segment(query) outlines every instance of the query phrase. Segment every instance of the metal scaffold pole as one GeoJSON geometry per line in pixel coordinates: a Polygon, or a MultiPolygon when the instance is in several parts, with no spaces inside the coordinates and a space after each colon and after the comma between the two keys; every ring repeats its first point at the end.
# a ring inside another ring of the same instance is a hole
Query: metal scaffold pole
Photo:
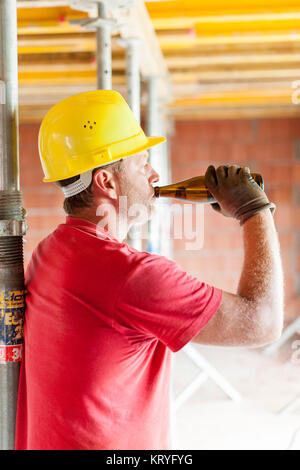
{"type": "Polygon", "coordinates": [[[140,123],[140,78],[139,57],[140,39],[135,37],[119,40],[126,48],[126,72],[127,80],[128,102],[129,105],[138,122],[140,123]]]}
{"type": "Polygon", "coordinates": [[[97,49],[96,64],[97,62],[97,89],[112,89],[112,80],[111,57],[111,27],[107,21],[106,23],[106,6],[102,3],[97,4],[98,12],[98,16],[99,20],[103,19],[103,22],[98,24],[96,31],[97,49]]]}
{"type": "Polygon", "coordinates": [[[109,2],[106,0],[69,0],[70,5],[75,8],[81,10],[88,10],[91,8],[96,8],[96,16],[80,19],[70,20],[70,24],[79,25],[87,31],[95,31],[96,41],[97,46],[96,53],[97,75],[97,89],[112,89],[111,41],[111,30],[116,27],[116,22],[114,19],[108,18],[108,11],[110,7],[118,7],[118,0],[116,0],[109,2]]]}
{"type": "MultiPolygon", "coordinates": [[[[140,122],[140,79],[139,56],[140,39],[135,37],[119,40],[119,43],[126,48],[126,71],[127,83],[128,103],[139,124],[140,122]]],[[[136,249],[141,251],[142,249],[141,227],[135,224],[130,230],[128,235],[127,242],[136,249]]]]}
{"type": "MultiPolygon", "coordinates": [[[[147,250],[154,253],[161,254],[170,258],[172,257],[172,248],[170,228],[171,221],[170,212],[170,203],[168,200],[156,201],[157,209],[153,217],[148,224],[148,243],[147,250]]],[[[166,125],[162,111],[158,93],[158,87],[159,77],[155,76],[147,77],[148,95],[146,125],[148,135],[161,135],[166,136],[167,132],[166,125]]],[[[159,173],[160,177],[159,185],[163,185],[170,182],[170,168],[167,141],[156,147],[149,149],[150,158],[150,162],[154,169],[159,173]]]]}
{"type": "Polygon", "coordinates": [[[23,214],[19,178],[18,121],[18,82],[17,49],[17,15],[16,0],[0,0],[0,145],[0,449],[7,450],[14,448],[15,423],[19,374],[19,368],[22,352],[24,312],[25,308],[24,295],[23,240],[22,236],[25,234],[26,226],[23,214]]]}
{"type": "MultiPolygon", "coordinates": [[[[158,111],[157,80],[157,76],[147,78],[148,91],[147,114],[147,119],[146,126],[148,135],[158,135],[157,131],[159,114],[158,111]]],[[[148,236],[147,251],[159,254],[160,252],[160,219],[159,214],[155,214],[155,218],[149,221],[148,226],[148,236]]],[[[149,149],[149,159],[150,163],[155,170],[159,172],[161,178],[161,174],[158,167],[156,165],[158,159],[156,158],[158,149],[154,147],[154,148],[149,149]]]]}

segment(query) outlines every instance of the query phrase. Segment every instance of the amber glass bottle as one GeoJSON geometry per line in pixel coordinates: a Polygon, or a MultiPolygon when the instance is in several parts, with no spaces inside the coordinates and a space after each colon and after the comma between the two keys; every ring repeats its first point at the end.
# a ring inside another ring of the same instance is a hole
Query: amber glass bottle
{"type": "MultiPolygon", "coordinates": [[[[205,184],[204,176],[198,176],[183,181],[168,185],[160,187],[154,187],[155,195],[157,197],[169,197],[177,199],[185,200],[203,203],[212,203],[216,202],[212,195],[208,190],[205,184]]],[[[250,173],[253,179],[263,190],[264,186],[263,179],[261,175],[257,173],[250,173]]]]}

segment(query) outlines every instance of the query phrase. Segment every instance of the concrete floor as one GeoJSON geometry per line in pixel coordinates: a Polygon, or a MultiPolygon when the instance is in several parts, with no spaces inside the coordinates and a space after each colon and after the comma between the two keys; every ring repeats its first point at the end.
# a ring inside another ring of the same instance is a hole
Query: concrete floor
{"type": "MultiPolygon", "coordinates": [[[[295,397],[300,394],[300,360],[296,365],[291,359],[293,353],[292,342],[300,339],[299,335],[295,335],[290,342],[281,347],[278,355],[269,357],[263,354],[263,349],[235,349],[195,346],[202,355],[239,391],[243,398],[240,403],[235,403],[229,399],[219,387],[209,379],[182,406],[173,416],[173,449],[228,450],[281,450],[288,449],[296,429],[300,426],[300,405],[293,411],[284,416],[279,416],[278,412],[295,397]]],[[[173,395],[177,396],[184,386],[192,381],[199,371],[182,350],[173,355],[173,395]]],[[[293,440],[292,450],[300,450],[300,429],[293,440]]]]}

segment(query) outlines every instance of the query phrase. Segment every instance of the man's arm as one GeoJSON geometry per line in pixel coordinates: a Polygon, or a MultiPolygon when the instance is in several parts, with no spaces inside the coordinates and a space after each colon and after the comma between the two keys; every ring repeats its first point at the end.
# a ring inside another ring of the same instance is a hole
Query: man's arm
{"type": "Polygon", "coordinates": [[[244,264],[238,287],[237,294],[224,292],[220,307],[212,319],[192,341],[198,343],[225,346],[243,346],[250,347],[261,346],[275,341],[280,337],[283,323],[283,276],[278,239],[271,211],[267,208],[245,221],[243,226],[244,246],[244,264]]]}

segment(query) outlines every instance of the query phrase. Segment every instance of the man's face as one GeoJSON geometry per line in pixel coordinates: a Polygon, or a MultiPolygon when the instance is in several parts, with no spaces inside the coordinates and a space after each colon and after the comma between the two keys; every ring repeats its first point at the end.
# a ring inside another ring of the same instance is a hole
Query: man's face
{"type": "Polygon", "coordinates": [[[159,181],[159,176],[148,162],[149,155],[147,151],[145,151],[124,159],[122,171],[118,174],[119,178],[119,196],[126,196],[127,200],[127,209],[128,225],[131,225],[135,223],[143,223],[151,217],[152,207],[155,200],[154,192],[152,184],[159,181]]]}

